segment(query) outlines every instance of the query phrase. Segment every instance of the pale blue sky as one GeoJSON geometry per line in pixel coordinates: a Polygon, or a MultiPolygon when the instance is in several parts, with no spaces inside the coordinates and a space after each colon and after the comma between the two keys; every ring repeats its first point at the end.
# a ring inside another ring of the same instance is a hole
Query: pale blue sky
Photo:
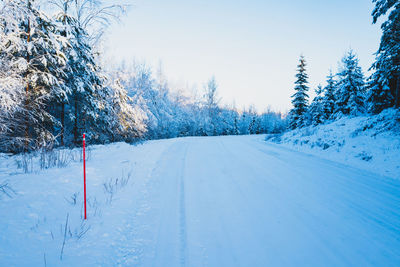
{"type": "Polygon", "coordinates": [[[132,58],[143,60],[156,67],[161,59],[166,75],[174,82],[196,84],[199,88],[214,74],[219,85],[219,94],[225,103],[232,103],[234,99],[238,107],[248,106],[253,103],[259,111],[263,111],[269,105],[275,110],[286,111],[291,107],[290,96],[293,92],[294,75],[300,54],[304,54],[308,63],[308,71],[312,88],[316,87],[319,83],[325,83],[325,78],[330,68],[336,71],[338,63],[345,52],[351,47],[359,56],[364,72],[368,69],[373,60],[373,53],[377,50],[381,34],[379,25],[372,25],[371,12],[373,5],[370,0],[339,0],[335,1],[317,0],[290,0],[286,1],[254,0],[219,1],[205,0],[198,1],[158,0],[136,0],[134,6],[120,24],[112,27],[106,44],[107,56],[116,61],[124,59],[128,61],[132,58]]]}

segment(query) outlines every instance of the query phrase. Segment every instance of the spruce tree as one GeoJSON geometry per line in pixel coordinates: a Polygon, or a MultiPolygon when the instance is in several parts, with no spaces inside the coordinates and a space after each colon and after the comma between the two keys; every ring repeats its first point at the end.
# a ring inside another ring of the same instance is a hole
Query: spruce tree
{"type": "Polygon", "coordinates": [[[334,80],[334,76],[331,70],[330,73],[327,77],[327,84],[325,88],[324,89],[324,95],[322,100],[323,104],[323,114],[324,120],[327,120],[331,118],[335,110],[335,101],[336,81],[334,80]]]}
{"type": "Polygon", "coordinates": [[[304,117],[307,110],[308,102],[308,97],[309,97],[307,93],[309,89],[308,85],[308,76],[306,72],[306,62],[304,56],[302,55],[299,61],[300,62],[297,68],[298,73],[296,75],[295,87],[294,89],[296,92],[292,96],[292,101],[293,107],[289,114],[289,128],[293,129],[304,126],[305,120],[304,122],[304,117]]]}
{"type": "MultiPolygon", "coordinates": [[[[376,114],[387,108],[394,106],[394,99],[391,88],[389,86],[389,82],[390,84],[388,77],[391,75],[388,75],[384,67],[381,67],[382,63],[379,59],[374,63],[373,68],[375,68],[375,71],[369,78],[367,86],[368,90],[367,95],[368,107],[367,107],[369,111],[376,114]]],[[[388,65],[384,63],[386,67],[388,65]]]]}
{"type": "Polygon", "coordinates": [[[23,87],[19,89],[23,96],[23,106],[15,116],[24,121],[24,129],[22,133],[19,128],[14,130],[12,134],[16,142],[15,150],[21,149],[20,141],[23,140],[25,150],[51,145],[54,141],[54,128],[58,123],[51,113],[53,100],[57,97],[65,93],[64,76],[65,57],[61,48],[67,44],[64,38],[56,33],[56,27],[52,21],[36,8],[33,0],[23,1],[5,0],[1,11],[0,22],[3,33],[2,44],[2,48],[0,52],[0,60],[12,62],[11,67],[14,73],[22,78],[23,87]]]}
{"type": "MultiPolygon", "coordinates": [[[[23,89],[25,87],[24,82],[18,71],[15,70],[15,62],[9,58],[0,58],[0,151],[11,151],[13,147],[22,147],[24,142],[13,135],[13,132],[23,133],[25,128],[25,122],[23,117],[17,115],[19,114],[27,114],[27,110],[24,110],[24,105],[25,93],[23,89]]],[[[5,45],[1,40],[7,40],[4,37],[2,25],[0,25],[0,52],[5,50],[5,45]]],[[[32,117],[32,114],[28,115],[32,117]]]]}
{"type": "Polygon", "coordinates": [[[82,134],[85,133],[92,142],[100,142],[105,141],[104,135],[110,134],[112,130],[110,124],[108,124],[106,116],[112,113],[108,104],[107,99],[112,98],[112,93],[104,86],[105,80],[96,61],[92,46],[89,43],[89,35],[81,25],[80,21],[72,15],[73,9],[68,8],[69,0],[64,2],[64,9],[58,14],[56,18],[59,23],[60,33],[69,41],[69,46],[64,48],[64,52],[67,58],[68,70],[65,82],[69,90],[65,98],[59,98],[58,106],[60,107],[60,119],[62,123],[61,130],[61,144],[66,137],[68,144],[79,145],[81,141],[82,134]]]}
{"type": "Polygon", "coordinates": [[[313,125],[317,125],[323,123],[325,118],[324,116],[323,95],[323,89],[321,85],[319,85],[315,90],[316,95],[309,107],[308,112],[309,118],[309,122],[313,125]]]}
{"type": "Polygon", "coordinates": [[[385,15],[389,12],[387,19],[381,26],[382,32],[381,42],[378,50],[376,54],[376,59],[371,68],[376,71],[370,78],[368,99],[370,103],[370,111],[377,113],[385,109],[393,106],[400,107],[400,2],[391,0],[373,0],[375,7],[372,14],[373,18],[373,23],[377,23],[378,18],[385,15]]]}
{"type": "Polygon", "coordinates": [[[342,60],[342,66],[340,66],[339,73],[337,74],[338,78],[336,93],[336,113],[340,114],[349,115],[359,115],[365,111],[364,103],[365,95],[365,86],[364,77],[357,57],[351,49],[348,53],[346,53],[342,60]]]}

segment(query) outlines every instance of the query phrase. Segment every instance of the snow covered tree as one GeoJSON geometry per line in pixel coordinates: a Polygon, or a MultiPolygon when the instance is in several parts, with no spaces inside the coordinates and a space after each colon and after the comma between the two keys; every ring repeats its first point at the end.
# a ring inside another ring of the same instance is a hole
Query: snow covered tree
{"type": "Polygon", "coordinates": [[[338,76],[337,86],[335,95],[336,97],[336,112],[339,116],[341,114],[348,115],[357,115],[361,114],[365,112],[364,102],[365,98],[365,86],[364,77],[360,66],[359,65],[359,61],[355,53],[351,50],[347,53],[346,53],[342,60],[342,64],[339,69],[338,76]]]}
{"type": "Polygon", "coordinates": [[[120,1],[116,0],[111,1],[107,0],[52,0],[43,2],[49,3],[51,8],[56,8],[57,11],[65,11],[67,4],[68,15],[74,18],[82,29],[84,29],[87,35],[87,41],[90,46],[93,47],[99,44],[106,30],[114,20],[119,20],[120,16],[124,14],[129,5],[125,1],[121,0],[120,1]]]}
{"type": "Polygon", "coordinates": [[[217,94],[217,89],[218,87],[214,76],[212,76],[207,83],[205,87],[205,105],[208,115],[208,120],[207,127],[206,131],[208,135],[216,135],[217,133],[218,116],[220,111],[218,106],[219,100],[217,94]]]}
{"type": "MultiPolygon", "coordinates": [[[[21,91],[24,91],[23,98],[23,107],[17,111],[21,114],[14,114],[18,117],[23,118],[25,126],[23,132],[18,129],[13,130],[12,134],[15,140],[24,140],[24,150],[32,149],[51,144],[54,142],[54,128],[57,124],[57,120],[51,115],[51,102],[56,98],[65,94],[66,88],[63,81],[65,76],[64,69],[66,63],[62,49],[66,44],[65,39],[56,33],[56,27],[46,15],[35,8],[34,1],[32,0],[25,1],[5,0],[2,7],[0,19],[1,29],[3,33],[0,54],[0,60],[11,63],[12,73],[22,79],[22,83],[24,87],[18,89],[21,96],[21,91]]],[[[16,143],[15,151],[21,149],[16,143]]]]}
{"type": "Polygon", "coordinates": [[[219,118],[220,123],[218,126],[218,131],[217,129],[218,134],[225,135],[234,135],[238,134],[238,119],[239,115],[235,109],[229,107],[225,107],[220,109],[220,120],[219,118]]]}
{"type": "Polygon", "coordinates": [[[247,110],[243,110],[240,115],[238,122],[238,131],[240,135],[244,135],[249,134],[249,126],[252,120],[252,117],[247,110]]]}
{"type": "Polygon", "coordinates": [[[255,108],[252,104],[247,111],[249,118],[248,133],[251,134],[259,134],[261,131],[261,123],[260,118],[257,113],[255,108]]]}
{"type": "Polygon", "coordinates": [[[331,118],[335,110],[335,105],[336,97],[335,99],[336,85],[336,81],[334,80],[334,76],[331,70],[329,74],[327,77],[327,84],[324,89],[324,93],[322,101],[323,109],[323,116],[324,120],[327,120],[331,118]]]}
{"type": "Polygon", "coordinates": [[[297,71],[295,85],[296,85],[294,89],[296,91],[294,95],[292,95],[292,101],[293,107],[289,113],[289,128],[293,129],[304,126],[304,116],[307,110],[308,102],[308,97],[309,97],[307,93],[309,89],[308,85],[308,76],[306,72],[306,62],[304,56],[300,56],[299,64],[297,67],[297,71]]]}
{"type": "MultiPolygon", "coordinates": [[[[13,62],[2,58],[0,60],[0,151],[11,151],[17,147],[23,147],[24,143],[23,139],[19,138],[12,133],[16,132],[23,133],[25,129],[25,122],[24,117],[18,116],[18,114],[28,114],[26,109],[24,111],[24,105],[25,93],[23,89],[25,87],[23,78],[13,71],[13,62]]],[[[0,29],[0,40],[3,40],[3,31],[0,29]]],[[[4,47],[1,46],[4,43],[0,42],[0,50],[3,51],[4,47]]],[[[32,114],[28,115],[32,117],[32,114]]]]}
{"type": "Polygon", "coordinates": [[[173,101],[172,103],[168,82],[164,79],[161,71],[159,71],[157,79],[153,77],[152,69],[144,64],[133,63],[133,66],[131,66],[126,78],[122,81],[123,86],[127,89],[129,97],[144,100],[139,103],[141,108],[146,114],[146,120],[147,128],[146,137],[150,139],[167,138],[175,136],[179,131],[177,121],[177,115],[175,107],[173,101]]]}
{"type": "Polygon", "coordinates": [[[378,60],[374,63],[373,68],[376,68],[375,72],[369,77],[367,85],[368,92],[367,93],[367,98],[369,106],[368,105],[368,110],[373,113],[378,113],[382,111],[387,108],[394,106],[394,99],[391,88],[389,86],[390,80],[387,78],[390,76],[384,66],[380,67],[383,63],[386,67],[388,65],[379,61],[381,60],[378,60]]]}
{"type": "Polygon", "coordinates": [[[377,21],[381,16],[385,16],[389,12],[387,19],[381,26],[382,32],[381,42],[378,50],[376,54],[376,60],[372,65],[371,69],[375,70],[370,79],[369,86],[368,99],[370,103],[370,110],[375,113],[377,113],[385,109],[393,106],[400,107],[400,2],[393,0],[373,0],[375,7],[372,13],[373,19],[373,23],[377,23],[377,21]]]}
{"type": "Polygon", "coordinates": [[[137,103],[136,101],[127,95],[127,91],[123,87],[121,83],[121,78],[116,72],[110,80],[110,84],[108,85],[113,93],[112,97],[108,100],[113,108],[112,110],[113,114],[108,118],[111,118],[111,126],[113,130],[111,134],[111,142],[120,141],[132,142],[137,139],[143,137],[143,136],[147,129],[145,123],[146,116],[144,112],[137,103]]]}
{"type": "Polygon", "coordinates": [[[284,131],[287,127],[286,122],[287,121],[282,119],[282,115],[279,113],[277,113],[268,108],[267,110],[260,115],[261,125],[261,133],[280,133],[284,131]]]}
{"type": "Polygon", "coordinates": [[[63,9],[57,14],[56,18],[60,25],[60,34],[64,36],[69,41],[69,46],[64,49],[67,60],[68,70],[65,82],[69,90],[67,95],[59,101],[60,108],[61,134],[61,144],[64,145],[64,132],[69,133],[67,141],[69,144],[79,145],[83,133],[86,133],[89,139],[93,142],[103,142],[107,140],[107,135],[111,135],[112,129],[109,123],[112,119],[113,110],[108,100],[113,98],[113,92],[110,91],[111,87],[105,87],[105,77],[98,64],[92,47],[90,44],[90,37],[86,30],[82,27],[83,22],[78,7],[79,2],[73,2],[69,0],[61,1],[63,9]]]}
{"type": "Polygon", "coordinates": [[[270,132],[274,131],[278,132],[283,129],[281,116],[272,112],[264,118],[255,111],[255,108],[248,109],[240,115],[234,106],[230,107],[219,107],[216,92],[217,87],[215,81],[210,80],[208,86],[209,90],[208,98],[205,99],[205,95],[199,96],[194,92],[191,96],[184,95],[183,91],[176,88],[172,88],[168,83],[167,79],[161,75],[159,70],[156,78],[153,77],[153,73],[151,68],[143,64],[133,64],[132,68],[125,65],[119,68],[119,80],[122,87],[127,89],[129,98],[134,100],[138,107],[145,115],[144,121],[146,128],[145,138],[150,139],[167,138],[180,136],[199,135],[197,136],[210,135],[216,135],[260,133],[266,129],[270,132]]]}
{"type": "Polygon", "coordinates": [[[69,44],[63,51],[67,58],[67,62],[65,82],[68,90],[66,95],[58,98],[54,108],[54,114],[60,121],[60,144],[64,146],[64,143],[77,145],[81,144],[81,136],[84,131],[88,138],[91,142],[107,142],[113,135],[110,122],[115,119],[112,103],[115,95],[121,93],[112,91],[118,87],[106,86],[107,81],[106,76],[99,66],[97,55],[94,46],[99,44],[99,41],[107,26],[124,12],[126,5],[113,2],[98,0],[53,0],[44,2],[49,3],[51,8],[55,8],[57,13],[56,18],[59,33],[67,39],[69,44]]]}
{"type": "Polygon", "coordinates": [[[153,110],[158,113],[158,124],[161,130],[162,138],[167,138],[174,137],[179,135],[180,129],[179,131],[181,120],[180,118],[181,114],[181,102],[180,104],[181,98],[179,95],[175,95],[175,102],[174,97],[171,93],[170,87],[168,81],[164,75],[162,67],[160,62],[156,74],[156,78],[154,81],[154,89],[150,92],[151,100],[155,105],[153,110]]]}
{"type": "Polygon", "coordinates": [[[316,125],[320,124],[324,122],[324,104],[323,89],[321,85],[319,85],[315,90],[316,95],[309,107],[307,112],[309,117],[308,119],[309,123],[309,124],[316,125]]]}

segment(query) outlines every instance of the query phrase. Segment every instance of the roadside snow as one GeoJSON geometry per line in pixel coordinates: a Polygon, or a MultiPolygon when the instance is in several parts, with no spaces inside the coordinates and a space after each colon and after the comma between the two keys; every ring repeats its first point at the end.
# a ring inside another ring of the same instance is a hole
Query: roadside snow
{"type": "Polygon", "coordinates": [[[400,179],[400,112],[393,109],[389,109],[376,116],[369,116],[349,118],[343,118],[328,124],[315,126],[311,126],[291,131],[279,136],[269,135],[265,140],[280,144],[288,148],[307,153],[367,170],[394,178],[400,179]]]}
{"type": "Polygon", "coordinates": [[[62,265],[67,266],[92,266],[109,262],[108,256],[103,252],[109,250],[117,238],[123,238],[117,233],[127,211],[132,211],[133,204],[131,195],[142,189],[139,185],[144,182],[136,177],[146,177],[148,170],[152,168],[159,156],[169,144],[169,142],[152,141],[146,144],[134,146],[123,143],[118,143],[105,146],[99,145],[90,147],[87,155],[88,221],[83,221],[83,179],[82,164],[79,159],[80,153],[79,149],[64,152],[70,154],[70,164],[64,168],[53,168],[45,170],[39,170],[39,155],[29,163],[29,174],[16,167],[23,161],[22,156],[14,156],[10,157],[3,155],[0,161],[0,185],[6,183],[13,190],[9,196],[0,193],[0,266],[46,266],[62,265]],[[62,253],[62,245],[65,237],[65,245],[62,253]]]}

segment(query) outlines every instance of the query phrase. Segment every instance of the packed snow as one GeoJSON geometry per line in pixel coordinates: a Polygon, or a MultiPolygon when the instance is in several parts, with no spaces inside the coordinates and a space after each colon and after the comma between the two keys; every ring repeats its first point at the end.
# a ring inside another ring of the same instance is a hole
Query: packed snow
{"type": "Polygon", "coordinates": [[[42,170],[39,166],[40,158],[24,159],[20,156],[2,156],[0,163],[0,183],[7,194],[0,192],[0,266],[400,266],[400,216],[398,211],[400,200],[400,181],[396,179],[293,150],[265,141],[265,135],[254,136],[190,137],[146,142],[135,146],[122,143],[92,146],[88,153],[87,169],[88,191],[88,221],[83,221],[83,203],[82,164],[79,159],[80,149],[56,151],[61,164],[57,167],[42,170]],[[27,174],[16,166],[26,166],[27,174]]]}

